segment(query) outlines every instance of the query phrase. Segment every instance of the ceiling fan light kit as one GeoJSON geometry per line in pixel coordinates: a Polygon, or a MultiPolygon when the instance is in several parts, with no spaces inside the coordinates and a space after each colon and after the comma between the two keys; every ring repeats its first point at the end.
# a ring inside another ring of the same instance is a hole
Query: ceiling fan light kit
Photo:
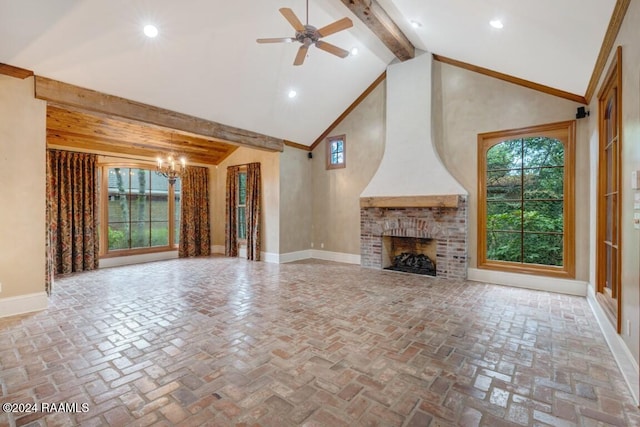
{"type": "Polygon", "coordinates": [[[341,58],[349,57],[349,52],[339,47],[321,40],[320,39],[353,26],[352,21],[346,17],[334,22],[319,29],[314,26],[308,24],[308,0],[307,1],[307,23],[303,25],[291,8],[279,8],[280,12],[296,31],[294,37],[274,38],[265,38],[257,39],[257,43],[273,43],[292,42],[297,41],[301,44],[294,61],[294,66],[302,65],[306,57],[309,47],[314,45],[318,48],[341,58]]]}

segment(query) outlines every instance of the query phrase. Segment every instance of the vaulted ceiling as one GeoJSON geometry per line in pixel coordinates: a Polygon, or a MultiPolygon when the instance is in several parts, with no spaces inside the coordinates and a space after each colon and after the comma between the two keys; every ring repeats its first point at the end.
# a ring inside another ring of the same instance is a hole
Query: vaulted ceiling
{"type": "MultiPolygon", "coordinates": [[[[319,28],[347,16],[355,23],[352,28],[327,36],[326,41],[348,50],[358,48],[358,54],[342,59],[312,47],[302,66],[292,66],[299,43],[257,44],[257,37],[292,37],[295,31],[277,10],[282,7],[291,8],[305,22],[305,0],[54,0],[0,0],[0,63],[32,70],[38,75],[147,104],[309,146],[396,58],[394,54],[354,12],[358,4],[370,5],[372,0],[309,0],[309,23],[319,28]],[[141,29],[148,23],[156,25],[160,34],[152,39],[145,37],[141,29]],[[293,98],[287,96],[292,89],[298,94],[293,98]]],[[[586,91],[617,0],[378,0],[373,4],[389,16],[417,49],[582,96],[586,91]],[[505,27],[499,31],[488,24],[493,19],[501,19],[505,27]]]]}

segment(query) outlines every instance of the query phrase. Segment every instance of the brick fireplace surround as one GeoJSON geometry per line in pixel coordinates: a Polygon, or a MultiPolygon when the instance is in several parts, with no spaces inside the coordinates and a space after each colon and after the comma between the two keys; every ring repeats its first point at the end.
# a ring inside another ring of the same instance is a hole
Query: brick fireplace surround
{"type": "Polygon", "coordinates": [[[442,278],[465,279],[467,272],[467,239],[468,229],[467,196],[461,195],[435,197],[361,198],[361,265],[365,267],[382,268],[382,236],[392,236],[428,238],[437,240],[436,276],[442,278]],[[404,207],[395,205],[403,205],[402,199],[409,201],[404,207]]]}

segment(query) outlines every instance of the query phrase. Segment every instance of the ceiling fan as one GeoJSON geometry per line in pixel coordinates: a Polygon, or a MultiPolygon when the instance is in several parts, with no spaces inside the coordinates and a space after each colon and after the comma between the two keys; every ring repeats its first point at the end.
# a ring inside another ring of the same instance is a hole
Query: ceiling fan
{"type": "Polygon", "coordinates": [[[311,45],[315,45],[316,47],[339,57],[344,58],[348,56],[349,52],[334,45],[320,40],[322,38],[353,26],[352,21],[346,17],[318,29],[308,23],[309,5],[309,1],[307,0],[306,5],[306,25],[302,24],[291,8],[280,8],[279,11],[292,26],[296,32],[294,37],[274,38],[265,38],[257,39],[257,43],[271,43],[292,42],[297,41],[302,44],[299,49],[293,64],[297,66],[302,65],[305,59],[308,50],[311,45]]]}

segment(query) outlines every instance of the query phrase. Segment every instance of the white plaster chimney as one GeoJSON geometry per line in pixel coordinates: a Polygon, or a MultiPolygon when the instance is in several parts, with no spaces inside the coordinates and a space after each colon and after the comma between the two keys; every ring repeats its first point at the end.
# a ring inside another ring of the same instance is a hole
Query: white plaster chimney
{"type": "Polygon", "coordinates": [[[419,196],[469,194],[449,172],[443,164],[433,144],[431,107],[432,95],[432,54],[425,52],[410,60],[390,65],[387,69],[386,82],[386,134],[385,149],[380,166],[360,197],[419,196]]]}

